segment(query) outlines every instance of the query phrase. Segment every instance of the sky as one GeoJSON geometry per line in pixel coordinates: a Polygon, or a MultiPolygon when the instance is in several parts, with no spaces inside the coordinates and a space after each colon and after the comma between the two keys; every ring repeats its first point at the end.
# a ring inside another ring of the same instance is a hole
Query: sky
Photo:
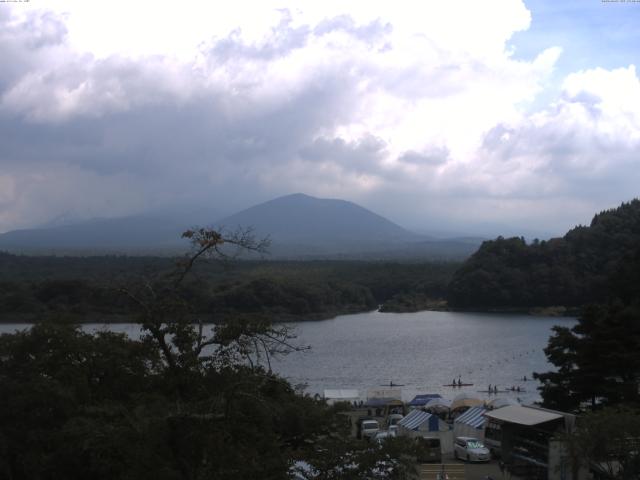
{"type": "Polygon", "coordinates": [[[343,2],[330,0],[202,2],[46,1],[0,2],[0,232],[46,224],[174,210],[206,209],[219,216],[283,195],[300,192],[319,197],[352,200],[412,230],[484,234],[560,235],[575,225],[588,223],[594,213],[640,196],[640,148],[640,2],[588,0],[383,1],[343,2]]]}

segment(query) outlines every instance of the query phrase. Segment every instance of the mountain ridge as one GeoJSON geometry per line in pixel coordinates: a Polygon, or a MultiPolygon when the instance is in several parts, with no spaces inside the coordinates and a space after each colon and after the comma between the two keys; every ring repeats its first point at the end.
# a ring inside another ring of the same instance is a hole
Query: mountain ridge
{"type": "MultiPolygon", "coordinates": [[[[455,240],[449,241],[411,232],[382,216],[355,203],[339,199],[321,199],[300,192],[271,199],[215,221],[208,220],[199,224],[232,231],[241,228],[251,228],[256,237],[267,237],[271,238],[270,257],[282,259],[325,258],[362,259],[389,258],[460,258],[470,255],[480,243],[455,240]]],[[[0,235],[0,249],[14,253],[82,255],[108,253],[137,254],[179,254],[189,247],[180,234],[199,222],[187,223],[188,214],[180,216],[164,216],[160,213],[151,214],[105,219],[92,219],[74,224],[35,229],[14,230],[0,235]]]]}

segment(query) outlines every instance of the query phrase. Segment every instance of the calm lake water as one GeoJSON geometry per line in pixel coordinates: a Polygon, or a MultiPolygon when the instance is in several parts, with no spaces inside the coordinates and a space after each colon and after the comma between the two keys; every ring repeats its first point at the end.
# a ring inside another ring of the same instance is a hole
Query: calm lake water
{"type": "Polygon", "coordinates": [[[312,346],[310,351],[292,354],[276,363],[273,367],[294,383],[306,383],[310,393],[321,393],[324,388],[354,388],[365,390],[392,382],[403,385],[403,398],[408,401],[417,393],[439,393],[446,398],[452,398],[461,391],[476,394],[481,398],[489,398],[478,390],[487,390],[488,384],[498,385],[500,389],[518,385],[526,391],[499,395],[515,397],[528,404],[539,399],[536,381],[521,381],[524,375],[530,380],[534,371],[543,372],[552,369],[543,352],[554,325],[573,326],[576,319],[541,317],[522,315],[439,312],[425,311],[416,313],[398,314],[374,312],[343,316],[319,322],[296,324],[297,342],[312,346]],[[472,387],[452,388],[443,386],[459,376],[466,383],[474,383],[472,387]]]}
{"type": "MultiPolygon", "coordinates": [[[[324,389],[348,388],[361,390],[363,394],[369,389],[393,382],[402,386],[403,399],[409,400],[417,393],[439,393],[446,398],[452,398],[460,392],[472,393],[481,398],[490,398],[478,390],[487,390],[488,383],[502,388],[519,385],[525,391],[500,394],[529,403],[539,399],[536,381],[522,381],[524,375],[530,380],[534,371],[543,372],[553,368],[547,362],[543,352],[554,325],[572,326],[576,319],[541,317],[522,315],[439,312],[424,311],[415,313],[399,314],[373,312],[341,316],[329,320],[291,324],[295,329],[297,344],[311,346],[310,350],[291,354],[273,361],[274,369],[295,384],[305,383],[310,394],[322,393],[324,389]],[[474,383],[471,387],[454,388],[442,386],[459,377],[466,383],[474,383]]],[[[105,328],[127,333],[133,337],[139,336],[139,327],[134,324],[101,325],[91,324],[84,327],[89,330],[105,328]]],[[[0,332],[12,332],[26,325],[0,324],[0,332]]]]}

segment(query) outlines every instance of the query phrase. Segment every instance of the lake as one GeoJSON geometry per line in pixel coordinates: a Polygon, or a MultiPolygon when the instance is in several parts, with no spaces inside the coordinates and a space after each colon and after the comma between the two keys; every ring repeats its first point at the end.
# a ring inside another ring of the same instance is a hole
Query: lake
{"type": "MultiPolygon", "coordinates": [[[[524,375],[530,380],[533,372],[543,372],[552,368],[543,352],[554,325],[573,326],[577,321],[572,318],[542,317],[524,315],[467,313],[422,311],[424,312],[398,314],[373,312],[341,316],[328,320],[290,324],[297,335],[296,344],[312,346],[310,350],[293,353],[273,361],[273,368],[294,384],[306,384],[308,393],[322,393],[324,389],[349,388],[364,391],[392,382],[403,385],[403,398],[408,401],[417,393],[439,393],[446,398],[452,398],[460,392],[474,393],[481,398],[490,398],[477,390],[487,390],[488,383],[502,388],[519,385],[524,391],[498,395],[519,398],[524,404],[539,400],[536,381],[522,381],[524,375]],[[451,388],[444,385],[460,377],[464,383],[474,383],[472,387],[451,388]]],[[[139,327],[134,324],[97,325],[84,325],[87,330],[106,328],[127,333],[133,337],[139,336],[139,327]]],[[[0,332],[12,332],[26,325],[0,324],[0,332]]]]}
{"type": "Polygon", "coordinates": [[[294,383],[307,383],[309,393],[321,393],[326,388],[356,388],[364,390],[392,382],[403,385],[403,398],[409,401],[416,393],[439,393],[448,399],[463,391],[476,394],[481,398],[489,398],[477,390],[487,390],[488,383],[502,388],[519,385],[526,392],[510,392],[499,396],[510,396],[528,404],[539,399],[536,381],[522,382],[523,375],[531,380],[533,371],[542,372],[552,369],[543,352],[554,325],[573,326],[576,322],[574,318],[540,317],[525,315],[441,312],[426,311],[414,313],[398,314],[374,312],[343,316],[319,322],[295,324],[299,344],[312,346],[311,350],[292,354],[274,364],[274,368],[294,383]],[[474,383],[472,387],[453,388],[444,386],[460,376],[464,383],[474,383]]]}

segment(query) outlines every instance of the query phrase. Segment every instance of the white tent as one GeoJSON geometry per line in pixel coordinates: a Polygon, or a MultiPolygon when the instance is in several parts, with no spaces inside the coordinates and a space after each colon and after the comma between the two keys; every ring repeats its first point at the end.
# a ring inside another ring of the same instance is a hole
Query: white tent
{"type": "Polygon", "coordinates": [[[479,406],[484,404],[484,401],[468,393],[464,392],[454,397],[453,401],[450,407],[452,411],[462,407],[474,407],[479,406]]]}
{"type": "Polygon", "coordinates": [[[464,436],[469,437],[474,437],[484,441],[484,428],[486,421],[485,413],[487,410],[482,407],[472,407],[454,420],[454,427],[453,431],[454,437],[464,436]]]}
{"type": "Polygon", "coordinates": [[[430,400],[424,405],[423,409],[438,412],[449,412],[451,405],[452,401],[447,399],[441,398],[435,398],[430,400]]]}
{"type": "Polygon", "coordinates": [[[500,397],[491,400],[486,403],[487,408],[491,410],[511,405],[519,405],[518,401],[512,398],[504,397],[500,397]]]}
{"type": "Polygon", "coordinates": [[[325,389],[323,393],[323,397],[328,405],[332,405],[338,402],[351,402],[360,400],[359,391],[354,389],[325,389]]]}
{"type": "Polygon", "coordinates": [[[402,390],[398,388],[378,388],[376,389],[371,389],[367,390],[366,399],[380,398],[386,398],[391,399],[402,400],[402,390]]]}

